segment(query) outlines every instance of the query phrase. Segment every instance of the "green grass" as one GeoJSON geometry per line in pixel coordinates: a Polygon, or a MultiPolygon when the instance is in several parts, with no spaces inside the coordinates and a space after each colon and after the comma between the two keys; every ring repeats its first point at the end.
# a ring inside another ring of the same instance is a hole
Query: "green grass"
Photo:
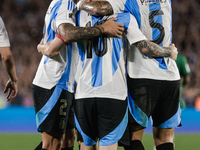
{"type": "MultiPolygon", "coordinates": [[[[0,150],[32,150],[40,143],[41,139],[41,135],[38,133],[39,134],[35,134],[29,133],[31,134],[0,134],[0,150]]],[[[200,150],[200,134],[176,134],[175,137],[175,149],[178,150],[200,150]]],[[[146,150],[153,150],[153,139],[151,134],[144,134],[143,138],[143,142],[145,149],[146,150]]],[[[78,150],[78,146],[76,142],[74,150],[78,150]]],[[[122,146],[117,149],[119,150],[123,150],[122,146]]]]}

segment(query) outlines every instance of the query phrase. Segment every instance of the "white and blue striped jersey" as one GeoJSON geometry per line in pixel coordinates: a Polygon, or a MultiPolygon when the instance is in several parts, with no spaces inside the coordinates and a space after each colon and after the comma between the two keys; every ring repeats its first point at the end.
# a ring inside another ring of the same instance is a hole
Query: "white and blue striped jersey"
{"type": "Polygon", "coordinates": [[[10,47],[10,43],[8,35],[6,29],[5,25],[1,17],[0,18],[0,47],[10,47]]]}
{"type": "MultiPolygon", "coordinates": [[[[80,76],[78,78],[77,83],[76,96],[75,94],[76,99],[93,97],[110,98],[122,100],[125,100],[127,95],[127,91],[125,65],[125,46],[124,42],[126,38],[130,44],[147,39],[141,32],[138,27],[136,19],[129,13],[122,13],[115,16],[119,19],[115,22],[122,23],[124,26],[126,35],[124,34],[123,38],[109,37],[107,35],[103,35],[83,42],[78,42],[78,47],[81,58],[81,70],[78,71],[80,76]]],[[[105,22],[105,17],[95,17],[88,14],[84,11],[78,12],[76,17],[77,21],[77,25],[83,27],[89,27],[101,24],[105,22]]]]}
{"type": "MultiPolygon", "coordinates": [[[[71,43],[68,47],[64,46],[60,51],[59,54],[51,58],[44,55],[43,55],[36,73],[35,77],[33,81],[33,84],[41,87],[46,89],[50,89],[56,85],[61,87],[70,92],[74,92],[74,79],[76,70],[78,55],[77,43],[71,43]]],[[[75,16],[73,13],[73,11],[75,7],[73,0],[53,0],[50,5],[48,9],[45,17],[44,36],[44,43],[49,42],[54,39],[56,34],[58,30],[58,26],[63,23],[69,23],[75,25],[75,16]]]]}
{"type": "MultiPolygon", "coordinates": [[[[162,46],[167,47],[171,44],[172,38],[172,19],[171,0],[114,0],[106,0],[109,1],[113,8],[115,13],[118,13],[122,11],[127,11],[131,13],[135,17],[142,32],[147,38],[147,39],[152,41],[162,46]]],[[[158,80],[179,80],[180,78],[179,72],[177,67],[175,61],[170,58],[156,58],[152,59],[140,53],[139,50],[134,47],[131,47],[136,51],[131,50],[128,54],[128,65],[127,67],[130,78],[148,78],[158,80]]]]}

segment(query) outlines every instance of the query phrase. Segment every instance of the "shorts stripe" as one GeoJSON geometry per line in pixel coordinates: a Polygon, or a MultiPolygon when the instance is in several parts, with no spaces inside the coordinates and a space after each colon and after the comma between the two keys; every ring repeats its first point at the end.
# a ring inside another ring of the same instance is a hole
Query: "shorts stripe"
{"type": "Polygon", "coordinates": [[[179,103],[179,108],[176,114],[168,120],[160,125],[156,127],[159,128],[173,128],[179,126],[181,122],[181,114],[180,105],[179,103]]]}
{"type": "Polygon", "coordinates": [[[76,115],[74,115],[76,127],[80,134],[81,134],[83,139],[84,139],[84,145],[89,146],[94,145],[97,143],[93,140],[83,132],[76,117],[76,115]]]}
{"type": "Polygon", "coordinates": [[[112,145],[116,143],[120,140],[124,133],[126,129],[128,122],[128,109],[127,107],[126,112],[122,121],[114,130],[101,139],[100,138],[99,145],[103,146],[112,145]]]}
{"type": "Polygon", "coordinates": [[[129,92],[128,93],[128,105],[129,111],[131,115],[135,120],[137,123],[144,127],[147,127],[148,123],[148,119],[149,120],[147,115],[134,103],[134,101],[131,96],[129,92]]]}
{"type": "Polygon", "coordinates": [[[47,103],[37,112],[36,117],[36,124],[39,131],[40,131],[39,127],[42,123],[47,117],[57,102],[57,101],[54,100],[56,99],[58,100],[61,94],[63,89],[62,89],[58,87],[56,87],[52,95],[49,99],[47,103]]]}

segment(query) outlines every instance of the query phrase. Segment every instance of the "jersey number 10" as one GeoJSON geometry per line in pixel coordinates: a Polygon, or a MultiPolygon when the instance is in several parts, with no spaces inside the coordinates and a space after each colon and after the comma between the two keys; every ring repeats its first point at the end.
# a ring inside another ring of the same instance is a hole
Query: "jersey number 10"
{"type": "MultiPolygon", "coordinates": [[[[89,39],[87,42],[87,58],[92,58],[93,53],[92,55],[92,53],[93,47],[96,55],[96,56],[101,57],[103,57],[107,52],[107,35],[104,34],[99,37],[94,37],[93,39],[89,39]],[[99,44],[102,44],[102,48],[103,49],[99,50],[100,45],[99,47],[99,44]]],[[[94,24],[94,26],[100,25],[105,23],[105,21],[103,20],[101,21],[99,21],[94,24]]],[[[88,22],[86,25],[86,27],[91,27],[91,22],[88,22]]]]}

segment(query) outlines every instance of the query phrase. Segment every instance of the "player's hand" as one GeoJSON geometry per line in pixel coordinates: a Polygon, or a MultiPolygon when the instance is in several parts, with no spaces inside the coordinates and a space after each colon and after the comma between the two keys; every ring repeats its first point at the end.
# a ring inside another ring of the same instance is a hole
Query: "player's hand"
{"type": "Polygon", "coordinates": [[[37,48],[38,52],[41,52],[40,46],[43,45],[43,37],[40,42],[37,46],[37,48]]]}
{"type": "Polygon", "coordinates": [[[124,24],[113,22],[118,19],[116,18],[112,18],[110,19],[103,24],[102,26],[104,29],[104,33],[110,36],[114,36],[120,38],[122,38],[122,35],[124,31],[124,26],[122,25],[124,24]]]}
{"type": "Polygon", "coordinates": [[[172,49],[171,56],[170,57],[174,60],[176,60],[177,59],[178,51],[176,47],[175,48],[175,44],[172,43],[169,47],[172,49]]]}
{"type": "Polygon", "coordinates": [[[47,43],[43,44],[43,38],[37,46],[37,48],[38,52],[43,53],[44,50],[50,46],[52,41],[47,43]]]}
{"type": "Polygon", "coordinates": [[[9,101],[13,99],[15,97],[16,97],[18,90],[17,85],[17,81],[12,81],[9,79],[6,84],[5,87],[4,91],[2,92],[7,93],[8,91],[7,98],[6,96],[7,101],[9,101]]]}

